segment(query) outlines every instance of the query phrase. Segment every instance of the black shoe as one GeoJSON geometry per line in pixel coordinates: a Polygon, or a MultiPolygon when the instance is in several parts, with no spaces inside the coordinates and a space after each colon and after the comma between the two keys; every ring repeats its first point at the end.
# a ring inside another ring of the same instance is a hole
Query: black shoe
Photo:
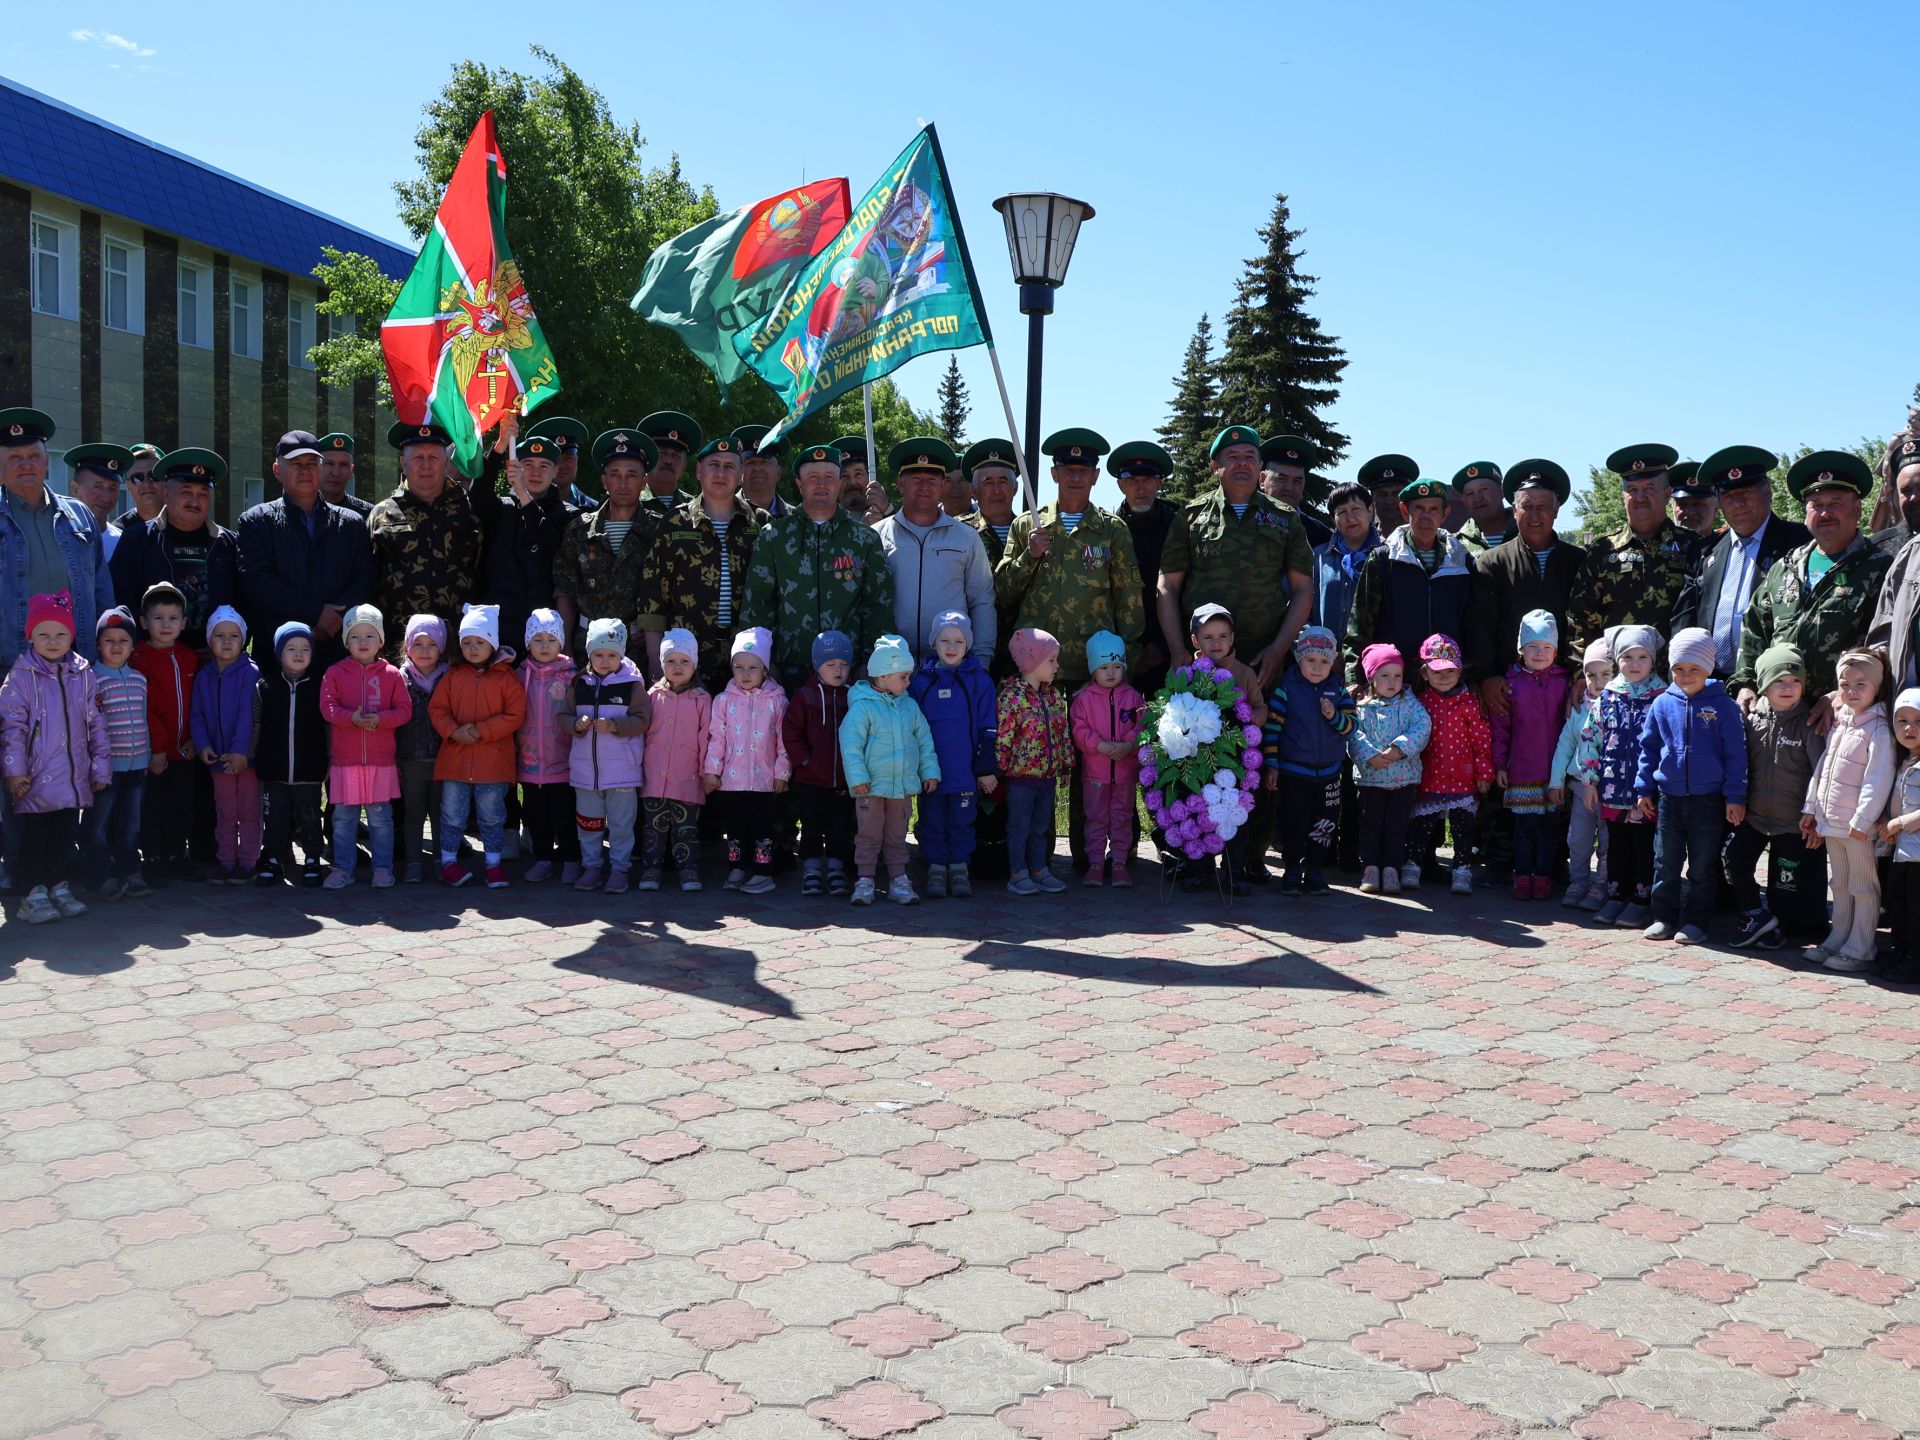
{"type": "MultiPolygon", "coordinates": [[[[1739,930],[1729,943],[1735,948],[1746,948],[1757,945],[1769,936],[1778,936],[1779,926],[1777,919],[1768,911],[1763,908],[1747,912],[1742,916],[1739,930]]],[[[1781,943],[1776,939],[1775,944],[1781,943]]]]}
{"type": "Polygon", "coordinates": [[[1512,867],[1482,867],[1476,874],[1475,882],[1478,889],[1500,889],[1508,887],[1512,880],[1512,867]]]}
{"type": "Polygon", "coordinates": [[[1181,868],[1178,878],[1179,889],[1186,893],[1195,893],[1203,888],[1210,877],[1210,871],[1203,871],[1196,867],[1181,868]]]}
{"type": "Polygon", "coordinates": [[[1252,887],[1245,878],[1235,876],[1230,880],[1228,888],[1231,895],[1237,898],[1244,898],[1251,895],[1252,887]]]}
{"type": "Polygon", "coordinates": [[[1307,874],[1302,883],[1302,890],[1305,895],[1323,895],[1331,892],[1332,887],[1322,874],[1314,872],[1307,874]]]}
{"type": "Polygon", "coordinates": [[[280,864],[275,861],[262,861],[254,871],[251,880],[253,885],[263,887],[279,885],[284,879],[280,864]]]}
{"type": "Polygon", "coordinates": [[[1265,864],[1256,864],[1246,870],[1242,878],[1249,884],[1263,887],[1269,885],[1272,881],[1272,877],[1265,864]]]}
{"type": "Polygon", "coordinates": [[[1278,891],[1282,894],[1302,894],[1305,887],[1303,878],[1298,874],[1290,871],[1283,875],[1278,884],[1278,891]]]}
{"type": "Polygon", "coordinates": [[[1754,948],[1761,950],[1779,950],[1786,942],[1786,935],[1777,927],[1759,936],[1752,942],[1754,948]]]}
{"type": "Polygon", "coordinates": [[[164,862],[142,866],[142,874],[151,890],[163,890],[169,887],[171,882],[164,862]]]}
{"type": "Polygon", "coordinates": [[[302,886],[308,888],[318,888],[323,884],[328,868],[317,861],[307,861],[302,865],[301,880],[302,886]]]}

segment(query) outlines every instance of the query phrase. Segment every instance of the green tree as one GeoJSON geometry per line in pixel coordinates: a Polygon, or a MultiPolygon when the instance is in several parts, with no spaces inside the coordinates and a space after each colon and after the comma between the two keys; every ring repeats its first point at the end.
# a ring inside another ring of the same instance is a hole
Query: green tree
{"type": "Polygon", "coordinates": [[[1193,497],[1212,479],[1207,454],[1209,445],[1221,426],[1210,317],[1203,313],[1187,346],[1180,371],[1174,379],[1175,390],[1166,423],[1155,433],[1173,461],[1173,475],[1163,488],[1164,497],[1177,504],[1193,497]]]}
{"type": "Polygon", "coordinates": [[[965,427],[970,415],[970,394],[958,366],[957,354],[950,352],[948,366],[937,388],[937,433],[958,451],[965,446],[965,427]]]}
{"type": "MultiPolygon", "coordinates": [[[[907,439],[938,433],[940,428],[934,416],[914,408],[889,377],[872,383],[876,456],[872,475],[883,480],[890,496],[898,503],[897,484],[886,463],[892,447],[907,439]]],[[[864,435],[864,416],[861,390],[855,389],[833,400],[826,409],[804,420],[794,431],[796,448],[825,443],[845,435],[864,435]]]]}
{"type": "Polygon", "coordinates": [[[329,246],[323,248],[323,260],[311,272],[325,290],[315,309],[330,318],[328,339],[310,347],[307,354],[321,384],[348,387],[366,379],[375,382],[378,405],[391,406],[391,394],[378,336],[379,326],[392,307],[401,282],[386,276],[373,258],[358,252],[344,252],[329,246]]]}
{"type": "Polygon", "coordinates": [[[1219,364],[1219,414],[1229,423],[1250,424],[1264,436],[1293,433],[1312,441],[1322,451],[1324,468],[1340,461],[1349,441],[1321,416],[1337,399],[1346,361],[1343,350],[1306,308],[1318,279],[1300,272],[1297,244],[1303,231],[1291,228],[1287,196],[1278,194],[1270,223],[1257,232],[1265,250],[1248,261],[1226,319],[1223,354],[1219,364]]]}

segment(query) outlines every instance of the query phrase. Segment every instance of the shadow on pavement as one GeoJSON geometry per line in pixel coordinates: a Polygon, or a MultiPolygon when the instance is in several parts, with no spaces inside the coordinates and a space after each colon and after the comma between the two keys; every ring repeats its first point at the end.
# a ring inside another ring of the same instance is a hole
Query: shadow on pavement
{"type": "Polygon", "coordinates": [[[625,929],[608,929],[580,952],[553,962],[557,969],[693,996],[713,1004],[750,1010],[778,1018],[794,1018],[797,1012],[788,997],[763,985],[757,977],[758,958],[750,948],[706,944],[688,940],[660,926],[635,920],[625,929]]]}
{"type": "Polygon", "coordinates": [[[1112,956],[989,940],[975,945],[964,958],[995,969],[1036,971],[1068,977],[1149,986],[1264,988],[1292,988],[1375,994],[1379,992],[1366,983],[1293,952],[1282,952],[1255,960],[1221,964],[1112,956]]]}

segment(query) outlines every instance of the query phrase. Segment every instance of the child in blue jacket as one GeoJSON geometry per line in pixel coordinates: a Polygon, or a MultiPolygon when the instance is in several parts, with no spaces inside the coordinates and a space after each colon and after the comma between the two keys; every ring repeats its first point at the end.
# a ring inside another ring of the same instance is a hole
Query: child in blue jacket
{"type": "Polygon", "coordinates": [[[1735,702],[1711,676],[1717,652],[1711,631],[1693,626],[1676,633],[1669,644],[1671,686],[1652,702],[1642,731],[1635,787],[1641,813],[1656,822],[1652,922],[1643,933],[1645,939],[1702,943],[1713,911],[1724,826],[1739,826],[1744,821],[1748,774],[1744,721],[1735,702]],[[1684,859],[1691,879],[1682,909],[1681,865],[1684,859]]]}
{"type": "Polygon", "coordinates": [[[1330,889],[1323,870],[1335,837],[1348,741],[1356,722],[1355,704],[1337,672],[1339,646],[1333,631],[1318,625],[1303,627],[1295,641],[1289,666],[1268,695],[1268,715],[1263,735],[1264,787],[1281,795],[1278,809],[1284,870],[1281,893],[1324,894],[1330,889]]]}
{"type": "Polygon", "coordinates": [[[992,794],[996,787],[997,701],[991,676],[972,652],[973,634],[970,619],[959,611],[947,611],[936,617],[930,632],[928,654],[913,675],[908,695],[920,708],[933,737],[941,779],[938,787],[919,801],[916,835],[927,867],[927,896],[971,896],[968,868],[972,858],[978,792],[992,794]]]}

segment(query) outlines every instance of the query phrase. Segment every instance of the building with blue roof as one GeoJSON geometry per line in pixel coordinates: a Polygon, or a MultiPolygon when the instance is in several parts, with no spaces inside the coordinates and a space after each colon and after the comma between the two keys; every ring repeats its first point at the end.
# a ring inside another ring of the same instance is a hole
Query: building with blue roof
{"type": "Polygon", "coordinates": [[[406,277],[413,251],[0,77],[0,405],[32,404],[55,419],[52,483],[64,489],[66,446],[87,441],[210,446],[229,460],[232,481],[216,501],[223,522],[271,492],[272,445],[289,428],[350,432],[356,437],[358,493],[371,499],[397,484],[397,463],[382,442],[391,415],[377,411],[370,383],[351,390],[319,384],[306,352],[330,333],[312,271],[326,246],[367,254],[395,279],[406,277]]]}

